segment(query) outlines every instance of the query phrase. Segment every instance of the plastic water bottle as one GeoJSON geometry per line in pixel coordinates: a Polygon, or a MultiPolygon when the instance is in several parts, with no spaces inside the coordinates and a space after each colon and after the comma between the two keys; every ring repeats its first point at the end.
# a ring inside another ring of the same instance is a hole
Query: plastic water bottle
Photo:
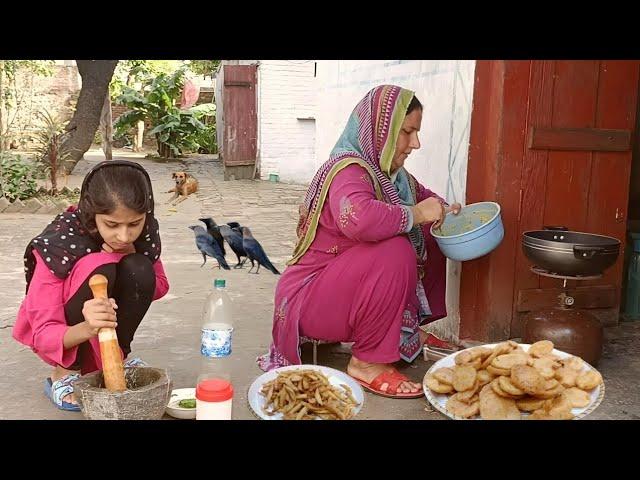
{"type": "Polygon", "coordinates": [[[233,349],[233,321],[232,302],[225,290],[226,282],[222,279],[214,279],[214,289],[206,299],[202,314],[201,340],[200,342],[201,364],[200,374],[198,378],[198,383],[202,380],[218,378],[231,381],[230,357],[233,349]]]}

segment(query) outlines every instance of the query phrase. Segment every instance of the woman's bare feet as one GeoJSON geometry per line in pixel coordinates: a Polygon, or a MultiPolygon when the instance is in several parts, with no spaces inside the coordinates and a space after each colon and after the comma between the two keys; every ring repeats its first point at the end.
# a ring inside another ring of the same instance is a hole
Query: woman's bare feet
{"type": "MultiPolygon", "coordinates": [[[[51,378],[52,382],[54,382],[69,374],[76,373],[76,371],[64,369],[64,368],[60,366],[56,366],[52,374],[51,373],[51,378]]],[[[72,404],[77,405],[74,393],[70,393],[61,398],[64,401],[72,404]]]]}
{"type": "MultiPolygon", "coordinates": [[[[393,370],[392,365],[388,364],[369,363],[359,360],[354,356],[352,356],[347,367],[347,373],[353,377],[361,380],[367,383],[371,383],[380,373],[393,370]]],[[[416,382],[405,381],[398,386],[397,393],[415,393],[421,390],[422,386],[416,382]]],[[[383,383],[379,389],[386,392],[388,385],[387,383],[383,383]]]]}

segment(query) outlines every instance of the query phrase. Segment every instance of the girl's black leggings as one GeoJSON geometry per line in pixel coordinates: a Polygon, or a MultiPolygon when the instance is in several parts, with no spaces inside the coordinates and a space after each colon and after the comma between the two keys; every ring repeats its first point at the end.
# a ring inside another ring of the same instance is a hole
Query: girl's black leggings
{"type": "MultiPolygon", "coordinates": [[[[131,344],[136,330],[151,304],[155,289],[156,278],[152,263],[146,256],[135,252],[124,257],[117,263],[106,264],[96,268],[85,280],[78,290],[65,305],[66,323],[71,326],[75,325],[84,321],[82,310],[85,301],[92,299],[93,295],[88,283],[92,275],[101,274],[108,278],[108,298],[114,298],[118,306],[116,313],[118,326],[115,328],[119,344],[126,357],[131,351],[131,344]]],[[[79,345],[78,355],[74,364],[70,369],[75,370],[80,369],[81,359],[88,347],[88,342],[79,345]]]]}

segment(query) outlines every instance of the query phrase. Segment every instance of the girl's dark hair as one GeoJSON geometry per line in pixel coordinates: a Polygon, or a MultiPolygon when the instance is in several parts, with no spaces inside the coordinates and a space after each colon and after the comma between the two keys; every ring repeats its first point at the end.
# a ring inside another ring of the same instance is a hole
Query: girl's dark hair
{"type": "Polygon", "coordinates": [[[139,213],[147,213],[152,210],[153,204],[152,194],[149,183],[144,173],[137,168],[125,165],[115,165],[97,169],[86,184],[82,192],[78,207],[80,211],[80,219],[89,231],[96,231],[95,214],[110,214],[120,205],[139,213]]]}
{"type": "Polygon", "coordinates": [[[423,107],[421,103],[415,95],[414,95],[407,109],[406,115],[410,114],[413,110],[419,109],[423,111],[423,107]]]}

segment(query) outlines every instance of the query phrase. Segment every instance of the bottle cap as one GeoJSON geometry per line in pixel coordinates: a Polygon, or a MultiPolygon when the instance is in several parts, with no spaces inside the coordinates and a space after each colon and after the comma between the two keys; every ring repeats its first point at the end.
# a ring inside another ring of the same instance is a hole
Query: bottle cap
{"type": "Polygon", "coordinates": [[[201,381],[196,388],[196,399],[209,402],[220,402],[228,400],[233,397],[233,388],[230,382],[225,379],[209,379],[201,381]]]}

